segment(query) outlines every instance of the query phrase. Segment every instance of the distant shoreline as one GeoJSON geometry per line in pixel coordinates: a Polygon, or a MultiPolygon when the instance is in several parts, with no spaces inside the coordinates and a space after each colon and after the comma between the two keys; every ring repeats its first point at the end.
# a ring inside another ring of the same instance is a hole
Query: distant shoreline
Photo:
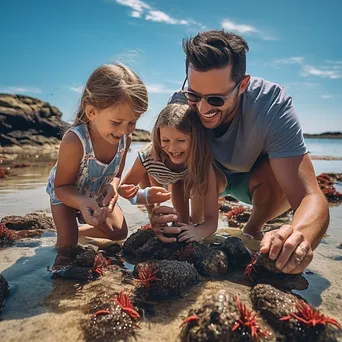
{"type": "Polygon", "coordinates": [[[304,138],[310,138],[327,139],[342,139],[342,133],[340,132],[327,132],[329,133],[313,134],[308,134],[304,133],[304,138]]]}

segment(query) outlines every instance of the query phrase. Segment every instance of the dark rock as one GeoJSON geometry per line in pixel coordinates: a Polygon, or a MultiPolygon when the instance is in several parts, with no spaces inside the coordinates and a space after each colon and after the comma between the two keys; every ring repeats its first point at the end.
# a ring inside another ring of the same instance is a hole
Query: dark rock
{"type": "Polygon", "coordinates": [[[153,261],[149,261],[140,263],[134,266],[133,275],[136,278],[140,285],[136,290],[138,297],[154,300],[168,300],[168,299],[180,297],[189,291],[191,287],[200,282],[201,278],[194,266],[186,262],[171,260],[157,260],[153,261]]]}
{"type": "Polygon", "coordinates": [[[4,299],[9,295],[10,291],[8,284],[8,283],[4,277],[0,273],[0,314],[4,306],[4,299]]]}
{"type": "Polygon", "coordinates": [[[20,230],[30,230],[41,229],[54,230],[55,228],[52,218],[44,214],[32,213],[23,216],[6,216],[1,219],[1,223],[6,224],[7,228],[19,231],[20,230]]]}

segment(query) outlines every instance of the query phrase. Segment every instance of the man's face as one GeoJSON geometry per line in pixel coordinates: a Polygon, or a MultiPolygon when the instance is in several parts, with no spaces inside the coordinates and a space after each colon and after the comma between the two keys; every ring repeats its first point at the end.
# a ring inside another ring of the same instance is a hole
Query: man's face
{"type": "Polygon", "coordinates": [[[204,72],[195,70],[190,65],[188,69],[188,90],[203,96],[214,95],[224,96],[231,95],[220,108],[211,105],[203,98],[198,102],[188,101],[189,105],[197,109],[201,121],[204,127],[211,129],[218,127],[223,122],[229,122],[236,110],[238,103],[239,93],[240,87],[234,90],[236,83],[231,78],[231,65],[225,67],[221,69],[214,69],[204,72]]]}

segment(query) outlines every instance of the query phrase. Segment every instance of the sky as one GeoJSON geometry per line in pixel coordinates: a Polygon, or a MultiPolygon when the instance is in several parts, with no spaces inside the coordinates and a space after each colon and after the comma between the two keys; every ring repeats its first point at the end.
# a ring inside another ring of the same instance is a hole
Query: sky
{"type": "Polygon", "coordinates": [[[61,110],[64,121],[70,121],[74,117],[81,95],[82,88],[93,70],[102,64],[120,61],[135,70],[145,83],[149,92],[149,111],[138,120],[137,127],[150,130],[156,117],[172,93],[180,87],[185,76],[185,57],[182,47],[182,39],[196,35],[200,30],[223,29],[242,35],[248,43],[250,50],[247,55],[247,73],[283,85],[293,101],[305,133],[319,133],[327,131],[342,131],[342,0],[313,0],[261,1],[249,0],[239,1],[219,0],[215,1],[187,0],[55,0],[0,0],[0,39],[1,43],[0,64],[0,93],[23,94],[47,101],[61,110]]]}

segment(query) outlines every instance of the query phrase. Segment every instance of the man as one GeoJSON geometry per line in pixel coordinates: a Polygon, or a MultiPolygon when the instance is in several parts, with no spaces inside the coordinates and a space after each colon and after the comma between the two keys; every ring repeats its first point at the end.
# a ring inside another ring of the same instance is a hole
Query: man
{"type": "MultiPolygon", "coordinates": [[[[260,253],[269,253],[271,259],[276,260],[276,267],[286,273],[301,273],[311,261],[313,256],[312,251],[317,247],[327,228],[329,221],[329,214],[327,202],[318,185],[310,158],[307,153],[301,128],[291,99],[279,85],[246,75],[246,53],[249,47],[243,38],[235,34],[222,31],[207,31],[182,42],[186,57],[186,78],[181,92],[173,95],[170,102],[187,100],[189,104],[196,109],[203,126],[211,131],[211,144],[215,165],[225,177],[227,187],[222,195],[230,194],[241,201],[253,204],[251,216],[244,229],[244,233],[261,239],[260,253]],[[262,239],[261,230],[266,222],[291,208],[295,211],[291,225],[284,225],[279,229],[266,233],[262,239]]],[[[173,241],[165,234],[178,233],[180,228],[164,226],[166,222],[177,221],[177,216],[174,210],[165,206],[154,209],[151,219],[152,227],[159,238],[166,242],[173,241]]]]}

